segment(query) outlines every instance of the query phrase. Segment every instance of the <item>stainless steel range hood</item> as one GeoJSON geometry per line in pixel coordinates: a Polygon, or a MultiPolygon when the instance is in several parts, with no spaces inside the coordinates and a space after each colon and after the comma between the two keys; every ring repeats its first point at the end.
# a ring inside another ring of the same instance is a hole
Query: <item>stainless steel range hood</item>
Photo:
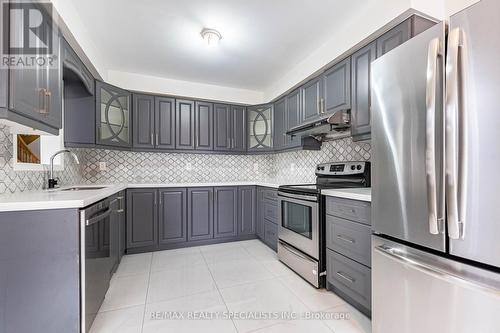
{"type": "Polygon", "coordinates": [[[331,115],[312,122],[300,125],[292,128],[285,133],[288,135],[302,137],[307,137],[311,136],[317,138],[324,137],[328,137],[328,139],[342,138],[350,135],[350,114],[349,110],[341,110],[331,115]]]}

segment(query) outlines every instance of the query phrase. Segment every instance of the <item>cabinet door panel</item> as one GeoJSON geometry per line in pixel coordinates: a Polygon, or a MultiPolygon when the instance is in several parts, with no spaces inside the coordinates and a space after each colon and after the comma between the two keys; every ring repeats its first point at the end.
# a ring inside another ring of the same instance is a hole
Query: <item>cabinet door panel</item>
{"type": "Polygon", "coordinates": [[[159,97],[155,97],[155,144],[157,148],[164,149],[175,149],[175,98],[159,97]]]}
{"type": "Polygon", "coordinates": [[[273,130],[273,104],[266,104],[268,105],[263,105],[248,107],[247,112],[247,122],[248,135],[247,139],[248,151],[271,151],[273,146],[273,140],[272,136],[273,130]]]}
{"type": "Polygon", "coordinates": [[[375,60],[376,50],[376,43],[372,41],[372,43],[361,49],[352,55],[352,92],[351,125],[351,133],[354,138],[365,139],[369,138],[371,131],[371,90],[370,86],[371,74],[371,62],[375,60]]]}
{"type": "Polygon", "coordinates": [[[301,88],[302,92],[303,104],[302,122],[310,122],[316,120],[320,117],[320,102],[322,97],[323,89],[323,83],[322,76],[318,78],[314,79],[307,83],[301,88]]]}
{"type": "Polygon", "coordinates": [[[149,246],[156,246],[158,238],[157,203],[157,189],[134,189],[127,192],[127,247],[129,248],[149,246]]]}
{"type": "Polygon", "coordinates": [[[241,235],[248,235],[255,234],[256,230],[256,189],[253,185],[248,187],[240,187],[238,190],[238,233],[241,235]]]}
{"type": "Polygon", "coordinates": [[[377,39],[377,49],[376,56],[379,57],[383,55],[411,38],[411,18],[402,23],[392,29],[377,39]]]}
{"type": "Polygon", "coordinates": [[[183,242],[187,242],[187,193],[185,188],[180,188],[176,189],[160,189],[159,192],[159,244],[169,244],[183,242]]]}
{"type": "MultiPolygon", "coordinates": [[[[285,125],[287,131],[296,126],[299,125],[301,117],[301,105],[300,90],[296,90],[288,95],[286,98],[286,127],[285,125]]],[[[301,145],[301,138],[298,136],[286,136],[286,146],[291,147],[296,147],[301,145]]]]}
{"type": "Polygon", "coordinates": [[[232,150],[235,151],[242,152],[246,151],[246,111],[245,107],[239,106],[232,106],[232,137],[233,143],[232,150]]]}
{"type": "Polygon", "coordinates": [[[133,146],[140,148],[154,148],[154,130],[155,114],[154,109],[155,105],[153,96],[134,94],[133,97],[133,146]]]}
{"type": "Polygon", "coordinates": [[[213,150],[213,103],[197,102],[195,104],[195,125],[196,131],[195,136],[196,140],[196,144],[195,148],[198,150],[213,150]]]}
{"type": "Polygon", "coordinates": [[[176,149],[182,149],[191,150],[195,148],[195,119],[194,102],[187,100],[176,100],[176,149]]]}
{"type": "Polygon", "coordinates": [[[212,239],[214,235],[213,228],[213,188],[188,188],[188,241],[212,239]]]}
{"type": "Polygon", "coordinates": [[[229,105],[221,104],[215,104],[214,107],[215,118],[214,123],[214,135],[215,137],[214,150],[221,151],[226,151],[231,150],[231,114],[229,105]]]}
{"type": "Polygon", "coordinates": [[[215,201],[214,208],[214,237],[216,238],[236,236],[238,231],[238,218],[237,209],[238,187],[216,187],[214,190],[215,201]]]}
{"type": "Polygon", "coordinates": [[[286,119],[285,121],[286,111],[286,99],[282,99],[275,103],[274,106],[274,148],[278,150],[284,148],[286,140],[285,127],[286,119]]]}
{"type": "Polygon", "coordinates": [[[350,109],[351,105],[351,89],[350,85],[351,75],[351,69],[350,58],[347,58],[326,71],[323,75],[324,93],[324,108],[323,112],[327,114],[331,114],[337,111],[350,109]]]}

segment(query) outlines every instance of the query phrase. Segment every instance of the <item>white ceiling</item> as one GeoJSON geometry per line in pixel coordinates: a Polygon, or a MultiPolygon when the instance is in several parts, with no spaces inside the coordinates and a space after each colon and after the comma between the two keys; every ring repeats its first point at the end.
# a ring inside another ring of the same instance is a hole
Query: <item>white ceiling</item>
{"type": "Polygon", "coordinates": [[[100,54],[106,68],[110,70],[136,73],[167,78],[261,91],[282,77],[315,50],[331,39],[337,29],[344,26],[351,16],[355,16],[359,6],[373,5],[378,0],[191,0],[187,1],[171,0],[135,0],[131,1],[117,0],[72,0],[73,4],[100,54]],[[224,37],[217,48],[207,48],[199,34],[203,27],[218,29],[224,37]]]}

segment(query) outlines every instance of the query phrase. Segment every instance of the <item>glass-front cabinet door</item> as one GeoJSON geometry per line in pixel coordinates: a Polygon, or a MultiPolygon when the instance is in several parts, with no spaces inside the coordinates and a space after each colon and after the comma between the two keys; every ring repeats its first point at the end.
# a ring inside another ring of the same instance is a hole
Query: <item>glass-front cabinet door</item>
{"type": "Polygon", "coordinates": [[[127,91],[105,83],[98,81],[96,85],[96,140],[97,144],[125,147],[131,147],[131,93],[127,91]]]}
{"type": "Polygon", "coordinates": [[[271,150],[273,146],[272,133],[273,123],[272,125],[273,113],[273,107],[272,104],[262,105],[249,107],[247,110],[248,120],[248,151],[264,151],[271,150]]]}

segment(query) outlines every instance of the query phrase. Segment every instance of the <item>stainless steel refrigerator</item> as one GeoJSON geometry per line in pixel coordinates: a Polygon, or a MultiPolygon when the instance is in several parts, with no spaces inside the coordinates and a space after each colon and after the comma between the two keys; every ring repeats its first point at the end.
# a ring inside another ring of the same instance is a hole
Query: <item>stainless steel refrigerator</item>
{"type": "Polygon", "coordinates": [[[372,219],[374,234],[372,241],[372,324],[374,333],[422,333],[500,332],[500,175],[500,25],[500,0],[483,0],[452,16],[448,25],[441,23],[424,32],[373,62],[372,67],[372,219]]]}

